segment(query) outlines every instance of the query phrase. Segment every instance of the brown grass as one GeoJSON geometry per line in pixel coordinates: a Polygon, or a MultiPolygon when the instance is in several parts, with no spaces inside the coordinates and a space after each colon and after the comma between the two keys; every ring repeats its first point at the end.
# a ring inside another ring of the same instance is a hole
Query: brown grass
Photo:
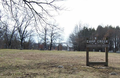
{"type": "MultiPolygon", "coordinates": [[[[48,51],[30,50],[17,50],[5,49],[1,49],[0,52],[0,78],[119,78],[120,76],[120,54],[116,53],[109,53],[109,66],[104,68],[100,68],[103,67],[105,66],[86,66],[86,52],[77,52],[59,51],[48,51]],[[116,75],[110,75],[111,72],[115,72],[118,74],[116,75]],[[59,65],[63,66],[63,68],[58,68],[59,65]]],[[[104,61],[105,56],[104,52],[94,52],[90,53],[90,61],[104,61]]]]}

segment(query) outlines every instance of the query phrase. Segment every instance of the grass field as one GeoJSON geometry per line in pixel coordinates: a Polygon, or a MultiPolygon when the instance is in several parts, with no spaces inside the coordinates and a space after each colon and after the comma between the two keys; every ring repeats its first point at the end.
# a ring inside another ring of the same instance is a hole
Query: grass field
{"type": "MultiPolygon", "coordinates": [[[[120,78],[120,54],[118,53],[109,53],[109,65],[108,67],[100,66],[86,66],[86,52],[81,52],[63,51],[48,51],[30,50],[20,50],[4,49],[0,49],[0,78],[120,78]],[[115,75],[111,75],[112,72],[114,72],[117,74],[115,75]]],[[[104,61],[104,52],[91,52],[90,55],[90,61],[104,61]]]]}

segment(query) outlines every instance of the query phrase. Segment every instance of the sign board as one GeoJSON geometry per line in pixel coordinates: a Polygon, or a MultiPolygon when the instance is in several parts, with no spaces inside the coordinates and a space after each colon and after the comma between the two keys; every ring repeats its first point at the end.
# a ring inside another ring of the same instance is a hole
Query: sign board
{"type": "Polygon", "coordinates": [[[103,65],[108,66],[108,49],[109,45],[108,44],[108,40],[107,39],[105,40],[96,40],[98,39],[92,40],[88,40],[87,38],[86,45],[86,64],[87,66],[92,65],[98,65],[96,64],[101,65],[103,65]],[[99,48],[97,47],[101,48],[105,48],[105,62],[89,62],[89,48],[97,48],[95,47],[99,48]]]}
{"type": "Polygon", "coordinates": [[[105,48],[103,47],[108,47],[108,40],[87,40],[87,42],[85,43],[87,43],[86,47],[92,48],[96,47],[100,47],[105,48]]]}
{"type": "Polygon", "coordinates": [[[87,40],[87,43],[92,44],[104,44],[108,43],[108,40],[87,40]]]}

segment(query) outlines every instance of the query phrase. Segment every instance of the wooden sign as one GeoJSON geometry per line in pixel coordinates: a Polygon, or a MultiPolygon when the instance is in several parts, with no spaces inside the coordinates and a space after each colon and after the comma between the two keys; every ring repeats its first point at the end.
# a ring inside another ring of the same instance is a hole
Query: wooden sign
{"type": "Polygon", "coordinates": [[[108,49],[109,45],[108,44],[108,40],[107,39],[105,40],[96,40],[98,39],[92,40],[88,40],[87,38],[86,45],[86,64],[87,66],[92,65],[103,65],[108,66],[108,49]],[[89,48],[97,48],[95,47],[99,48],[97,47],[101,48],[105,48],[105,62],[89,62],[89,48]]]}
{"type": "Polygon", "coordinates": [[[87,43],[90,44],[104,44],[108,43],[108,40],[87,40],[87,43]]]}
{"type": "Polygon", "coordinates": [[[108,47],[108,40],[87,40],[87,42],[85,43],[87,43],[86,47],[91,48],[100,47],[105,48],[103,47],[108,47]]]}

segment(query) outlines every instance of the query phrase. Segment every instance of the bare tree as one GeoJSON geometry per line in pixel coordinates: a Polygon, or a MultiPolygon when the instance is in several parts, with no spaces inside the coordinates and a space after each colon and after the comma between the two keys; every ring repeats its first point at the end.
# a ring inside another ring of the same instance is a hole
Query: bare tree
{"type": "Polygon", "coordinates": [[[43,28],[42,35],[43,33],[42,37],[43,35],[44,45],[44,49],[47,49],[47,41],[48,37],[47,39],[48,33],[48,28],[46,24],[43,28]]]}
{"type": "Polygon", "coordinates": [[[5,48],[9,48],[8,47],[9,36],[8,33],[9,33],[8,26],[6,23],[4,26],[5,27],[4,30],[4,38],[5,48]]]}
{"type": "MultiPolygon", "coordinates": [[[[10,22],[9,24],[10,20],[9,19],[6,21],[5,21],[1,19],[0,21],[1,25],[0,30],[1,28],[1,34],[2,32],[1,37],[4,43],[5,48],[10,48],[11,44],[11,42],[13,38],[15,31],[15,27],[13,28],[14,27],[10,28],[10,22]]],[[[2,18],[3,18],[3,17],[2,16],[2,18]]]]}
{"type": "Polygon", "coordinates": [[[13,48],[11,47],[13,39],[14,39],[17,37],[14,38],[14,37],[16,34],[14,33],[17,33],[18,36],[18,33],[20,38],[21,44],[21,46],[24,39],[23,37],[24,35],[26,39],[25,33],[26,35],[26,30],[29,25],[31,21],[29,20],[32,20],[32,15],[30,19],[30,16],[28,20],[27,15],[22,16],[21,17],[19,12],[18,14],[18,9],[14,9],[16,10],[14,13],[14,18],[12,18],[12,17],[5,14],[4,13],[4,17],[2,17],[1,21],[3,25],[5,28],[4,27],[5,31],[5,34],[4,34],[6,46],[6,48],[13,48]],[[17,30],[19,32],[16,32],[17,30]],[[6,20],[7,18],[7,22],[6,20]]]}
{"type": "Polygon", "coordinates": [[[15,24],[12,30],[11,29],[10,39],[8,45],[9,48],[13,48],[11,47],[12,41],[12,40],[16,31],[16,27],[15,24]]]}
{"type": "Polygon", "coordinates": [[[55,26],[51,26],[50,31],[49,29],[50,34],[49,32],[50,44],[50,50],[52,50],[53,43],[55,43],[55,41],[59,40],[61,36],[61,34],[63,30],[55,26]]]}
{"type": "Polygon", "coordinates": [[[10,25],[8,22],[4,21],[3,23],[2,21],[2,25],[5,27],[1,30],[5,31],[1,33],[3,33],[5,42],[6,48],[11,48],[12,41],[15,33],[16,31],[16,29],[15,24],[11,29],[9,25],[10,25]]]}
{"type": "MultiPolygon", "coordinates": [[[[47,49],[47,47],[48,35],[49,31],[48,33],[49,29],[49,28],[47,24],[43,25],[37,33],[39,34],[39,41],[41,38],[41,42],[39,43],[44,44],[44,49],[47,49]]],[[[38,27],[38,29],[39,29],[39,28],[38,27]]]]}
{"type": "Polygon", "coordinates": [[[26,38],[31,35],[32,31],[31,29],[31,31],[29,30],[28,29],[29,26],[33,24],[30,23],[32,23],[31,19],[32,21],[32,16],[31,18],[27,18],[25,15],[22,19],[22,21],[18,21],[17,26],[18,26],[17,29],[19,34],[20,44],[21,49],[23,49],[23,43],[25,39],[26,38]]]}

